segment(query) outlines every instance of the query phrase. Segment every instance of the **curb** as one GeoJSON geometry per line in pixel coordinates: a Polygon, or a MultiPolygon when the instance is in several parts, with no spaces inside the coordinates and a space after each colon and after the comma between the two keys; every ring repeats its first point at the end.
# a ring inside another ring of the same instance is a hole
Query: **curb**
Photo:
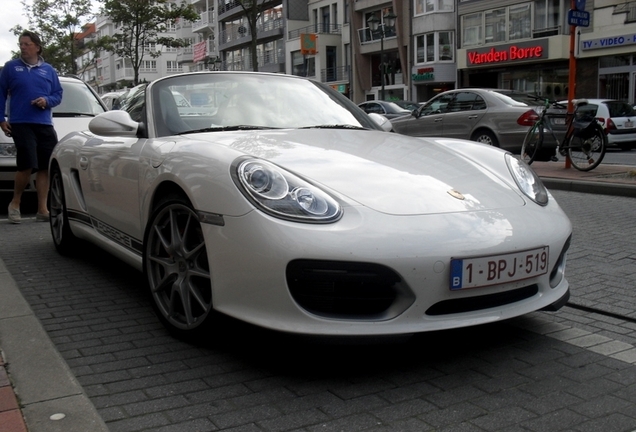
{"type": "MultiPolygon", "coordinates": [[[[18,404],[29,432],[108,432],[108,428],[44,329],[21,293],[10,273],[6,269],[4,262],[0,260],[0,343],[8,377],[13,386],[18,404]]],[[[13,424],[3,424],[0,429],[5,430],[12,430],[13,424]]],[[[19,416],[14,416],[16,421],[23,419],[19,416]]]]}
{"type": "Polygon", "coordinates": [[[551,189],[577,192],[616,196],[631,197],[636,197],[636,185],[602,182],[579,180],[560,179],[547,177],[540,177],[546,188],[551,189]]]}

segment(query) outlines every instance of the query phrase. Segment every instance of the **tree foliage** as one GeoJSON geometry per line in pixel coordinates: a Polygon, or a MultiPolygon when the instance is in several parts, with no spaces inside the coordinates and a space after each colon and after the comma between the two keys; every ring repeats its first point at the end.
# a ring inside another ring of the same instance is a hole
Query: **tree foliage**
{"type": "MultiPolygon", "coordinates": [[[[80,32],[83,25],[90,20],[93,14],[92,7],[94,0],[33,0],[29,2],[22,0],[23,9],[29,20],[29,29],[39,34],[43,44],[42,57],[61,73],[77,74],[77,66],[76,60],[79,54],[75,39],[75,35],[80,32]]],[[[17,37],[24,29],[18,25],[11,29],[17,37]]]]}
{"type": "Polygon", "coordinates": [[[191,5],[182,0],[180,4],[170,3],[166,0],[105,0],[100,13],[110,18],[117,28],[116,34],[101,37],[97,42],[98,46],[107,51],[129,60],[134,73],[134,84],[139,84],[139,70],[145,57],[158,58],[162,54],[158,46],[181,47],[188,45],[186,41],[165,35],[168,24],[174,24],[181,19],[192,21],[198,20],[199,16],[191,5]]]}

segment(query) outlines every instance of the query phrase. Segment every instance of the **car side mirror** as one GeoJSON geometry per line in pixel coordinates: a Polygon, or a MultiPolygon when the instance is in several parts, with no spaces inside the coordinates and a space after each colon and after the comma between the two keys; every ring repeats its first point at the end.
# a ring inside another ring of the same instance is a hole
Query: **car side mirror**
{"type": "Polygon", "coordinates": [[[390,133],[393,129],[391,121],[388,119],[383,115],[375,113],[368,113],[369,117],[381,128],[385,131],[390,133]]]}
{"type": "Polygon", "coordinates": [[[128,112],[119,110],[105,112],[98,115],[89,122],[89,130],[93,133],[97,135],[110,137],[114,136],[127,137],[136,137],[140,124],[132,120],[128,112]]]}

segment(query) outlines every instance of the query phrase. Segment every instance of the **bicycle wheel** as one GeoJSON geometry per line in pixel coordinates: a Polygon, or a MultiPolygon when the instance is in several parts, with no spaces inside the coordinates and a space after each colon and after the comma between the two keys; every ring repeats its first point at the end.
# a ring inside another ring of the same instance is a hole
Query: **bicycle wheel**
{"type": "Polygon", "coordinates": [[[533,125],[527,133],[524,139],[521,150],[520,156],[521,160],[522,160],[528,164],[531,164],[535,159],[538,154],[543,142],[543,123],[540,121],[533,125]]]}
{"type": "Polygon", "coordinates": [[[602,127],[596,124],[588,133],[580,134],[580,136],[573,135],[570,140],[568,147],[568,155],[574,168],[581,171],[590,171],[599,165],[602,161],[606,151],[607,139],[602,127]]]}

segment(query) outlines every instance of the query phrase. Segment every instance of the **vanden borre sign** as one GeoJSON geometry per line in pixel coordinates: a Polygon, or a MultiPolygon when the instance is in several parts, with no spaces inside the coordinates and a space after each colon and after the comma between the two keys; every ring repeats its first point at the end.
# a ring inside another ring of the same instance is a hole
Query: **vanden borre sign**
{"type": "Polygon", "coordinates": [[[505,64],[545,59],[549,58],[548,47],[548,41],[544,39],[495,46],[466,51],[467,61],[467,66],[471,67],[488,65],[505,64]]]}

